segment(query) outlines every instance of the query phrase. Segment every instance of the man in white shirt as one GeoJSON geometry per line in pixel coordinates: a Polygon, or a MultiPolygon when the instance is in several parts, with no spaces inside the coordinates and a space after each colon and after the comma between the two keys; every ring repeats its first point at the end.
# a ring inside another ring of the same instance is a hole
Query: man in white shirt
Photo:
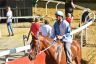
{"type": "Polygon", "coordinates": [[[39,31],[43,37],[44,36],[49,37],[51,33],[52,28],[49,24],[48,20],[45,20],[43,25],[40,27],[39,31]]]}
{"type": "Polygon", "coordinates": [[[6,12],[7,20],[7,25],[9,36],[14,36],[12,25],[12,12],[10,7],[8,5],[7,10],[7,14],[6,12]]]}

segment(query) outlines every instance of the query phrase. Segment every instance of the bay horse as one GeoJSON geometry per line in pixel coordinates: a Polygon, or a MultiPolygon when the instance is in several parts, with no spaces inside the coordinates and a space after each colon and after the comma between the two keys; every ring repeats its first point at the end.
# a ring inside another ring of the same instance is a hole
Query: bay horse
{"type": "MultiPolygon", "coordinates": [[[[30,44],[31,48],[31,49],[33,52],[29,54],[29,59],[32,60],[32,58],[35,58],[36,54],[40,53],[42,51],[44,51],[46,55],[46,60],[45,58],[46,64],[67,64],[65,51],[63,46],[65,45],[59,40],[55,42],[53,42],[53,39],[47,37],[39,36],[40,37],[39,40],[36,38],[33,39],[30,44]],[[38,42],[40,42],[40,47],[38,48],[38,42]],[[37,53],[36,53],[38,49],[39,52],[37,53]],[[48,48],[49,47],[51,48],[48,48]],[[47,48],[49,49],[46,49],[47,48]]],[[[73,40],[71,50],[72,50],[72,54],[73,64],[82,64],[80,63],[81,61],[81,50],[79,42],[78,42],[75,40],[73,40]]]]}

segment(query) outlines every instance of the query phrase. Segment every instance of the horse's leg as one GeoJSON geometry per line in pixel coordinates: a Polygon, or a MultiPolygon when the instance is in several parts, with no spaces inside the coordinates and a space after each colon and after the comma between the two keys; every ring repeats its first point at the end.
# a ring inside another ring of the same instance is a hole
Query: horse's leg
{"type": "MultiPolygon", "coordinates": [[[[77,54],[76,54],[77,56],[75,57],[75,62],[76,62],[76,64],[81,64],[81,48],[80,47],[79,44],[77,44],[77,54]]],[[[78,43],[78,42],[77,42],[78,43]]]]}
{"type": "Polygon", "coordinates": [[[75,58],[75,63],[77,64],[81,64],[81,59],[78,57],[75,58]]]}
{"type": "Polygon", "coordinates": [[[36,57],[35,49],[31,49],[33,50],[29,53],[28,57],[30,60],[34,60],[36,57]]]}
{"type": "Polygon", "coordinates": [[[77,57],[76,58],[77,64],[81,64],[81,50],[80,48],[77,52],[77,57]]]}

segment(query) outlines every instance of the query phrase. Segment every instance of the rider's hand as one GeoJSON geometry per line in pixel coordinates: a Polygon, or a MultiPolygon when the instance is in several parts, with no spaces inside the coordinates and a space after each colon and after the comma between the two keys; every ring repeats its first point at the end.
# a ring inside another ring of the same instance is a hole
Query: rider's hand
{"type": "Polygon", "coordinates": [[[57,36],[57,40],[58,38],[59,40],[63,38],[63,36],[57,36]]]}

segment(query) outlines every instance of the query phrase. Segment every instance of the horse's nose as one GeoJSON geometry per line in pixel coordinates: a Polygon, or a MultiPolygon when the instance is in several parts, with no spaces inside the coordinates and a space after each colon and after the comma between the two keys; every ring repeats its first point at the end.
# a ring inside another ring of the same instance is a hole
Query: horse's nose
{"type": "Polygon", "coordinates": [[[29,60],[34,60],[36,57],[36,55],[34,54],[29,54],[28,56],[29,60]]]}

